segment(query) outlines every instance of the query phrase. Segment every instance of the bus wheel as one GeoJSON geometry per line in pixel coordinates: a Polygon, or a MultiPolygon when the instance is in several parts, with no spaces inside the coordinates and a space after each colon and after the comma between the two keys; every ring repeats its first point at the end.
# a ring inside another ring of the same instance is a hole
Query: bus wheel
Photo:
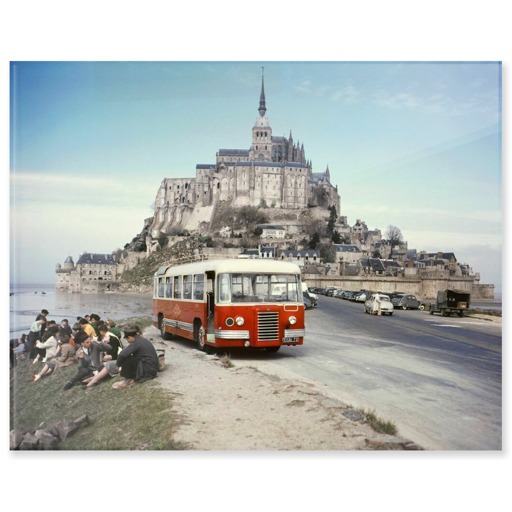
{"type": "Polygon", "coordinates": [[[171,335],[165,331],[164,321],[163,318],[159,318],[160,333],[163,340],[169,340],[171,337],[171,335]]]}
{"type": "Polygon", "coordinates": [[[197,346],[197,347],[200,351],[209,352],[209,347],[206,345],[205,340],[205,332],[200,321],[198,321],[194,323],[194,340],[197,346]]]}
{"type": "Polygon", "coordinates": [[[274,353],[279,351],[281,347],[279,346],[274,346],[272,347],[266,347],[266,349],[265,349],[267,352],[274,353]]]}

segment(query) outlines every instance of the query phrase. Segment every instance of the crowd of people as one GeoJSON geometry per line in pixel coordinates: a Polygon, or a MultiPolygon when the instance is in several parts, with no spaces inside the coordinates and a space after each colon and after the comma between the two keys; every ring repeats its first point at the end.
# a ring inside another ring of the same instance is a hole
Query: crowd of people
{"type": "Polygon", "coordinates": [[[122,332],[111,319],[103,321],[98,314],[92,314],[77,318],[72,327],[66,318],[58,324],[53,320],[48,319],[49,312],[43,309],[31,326],[28,334],[23,334],[20,339],[11,340],[10,349],[11,367],[15,366],[19,360],[28,360],[34,383],[40,382],[44,378],[54,374],[58,369],[77,364],[77,372],[64,384],[64,390],[70,389],[76,385],[84,385],[88,390],[102,380],[122,376],[111,385],[115,389],[122,389],[156,377],[159,367],[158,355],[152,343],[142,336],[139,326],[126,327],[122,332]]]}

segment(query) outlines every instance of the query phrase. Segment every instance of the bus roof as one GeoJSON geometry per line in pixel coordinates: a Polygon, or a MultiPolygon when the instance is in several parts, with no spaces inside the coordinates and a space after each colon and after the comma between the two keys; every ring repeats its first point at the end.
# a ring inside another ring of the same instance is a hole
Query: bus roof
{"type": "Polygon", "coordinates": [[[173,266],[174,265],[165,265],[160,267],[155,273],[155,277],[166,275],[183,275],[204,273],[208,271],[214,271],[218,273],[249,272],[258,272],[288,274],[300,274],[300,267],[294,263],[275,260],[253,259],[224,259],[220,260],[207,260],[173,266]]]}

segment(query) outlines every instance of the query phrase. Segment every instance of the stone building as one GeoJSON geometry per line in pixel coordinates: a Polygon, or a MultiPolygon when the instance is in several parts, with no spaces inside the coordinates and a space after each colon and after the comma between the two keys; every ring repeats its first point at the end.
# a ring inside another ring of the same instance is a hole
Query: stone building
{"type": "Polygon", "coordinates": [[[88,292],[111,291],[114,285],[117,281],[117,265],[112,254],[104,254],[84,253],[79,258],[75,266],[71,255],[66,259],[63,265],[57,264],[56,269],[57,278],[56,287],[56,291],[81,292],[88,292]]]}
{"type": "Polygon", "coordinates": [[[313,205],[325,207],[335,206],[338,216],[340,211],[340,200],[337,188],[330,183],[330,174],[328,166],[325,172],[314,173],[311,161],[307,160],[304,145],[300,141],[295,142],[291,133],[288,137],[273,136],[267,113],[263,75],[257,118],[251,132],[251,143],[248,149],[219,149],[216,154],[215,164],[196,164],[195,178],[166,178],[162,181],[156,196],[154,218],[150,228],[151,237],[157,238],[162,234],[169,234],[175,229],[198,230],[201,223],[210,223],[217,201],[228,201],[235,207],[247,206],[263,206],[287,209],[303,209],[313,205]]]}

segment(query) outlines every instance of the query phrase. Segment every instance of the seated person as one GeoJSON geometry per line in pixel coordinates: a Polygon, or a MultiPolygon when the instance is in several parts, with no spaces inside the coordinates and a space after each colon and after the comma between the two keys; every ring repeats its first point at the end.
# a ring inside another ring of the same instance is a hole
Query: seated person
{"type": "Polygon", "coordinates": [[[124,381],[114,383],[112,387],[115,389],[122,389],[137,383],[140,383],[146,380],[156,378],[159,365],[157,352],[152,343],[148,340],[140,335],[140,329],[136,326],[127,328],[124,332],[125,338],[129,345],[119,353],[117,359],[117,365],[121,368],[120,373],[124,381]]]}
{"type": "Polygon", "coordinates": [[[33,382],[37,382],[44,376],[54,373],[58,368],[65,367],[75,363],[76,359],[75,355],[76,353],[74,346],[70,343],[70,336],[66,334],[61,334],[59,337],[60,349],[59,353],[53,358],[47,361],[39,373],[34,376],[33,382]]]}

